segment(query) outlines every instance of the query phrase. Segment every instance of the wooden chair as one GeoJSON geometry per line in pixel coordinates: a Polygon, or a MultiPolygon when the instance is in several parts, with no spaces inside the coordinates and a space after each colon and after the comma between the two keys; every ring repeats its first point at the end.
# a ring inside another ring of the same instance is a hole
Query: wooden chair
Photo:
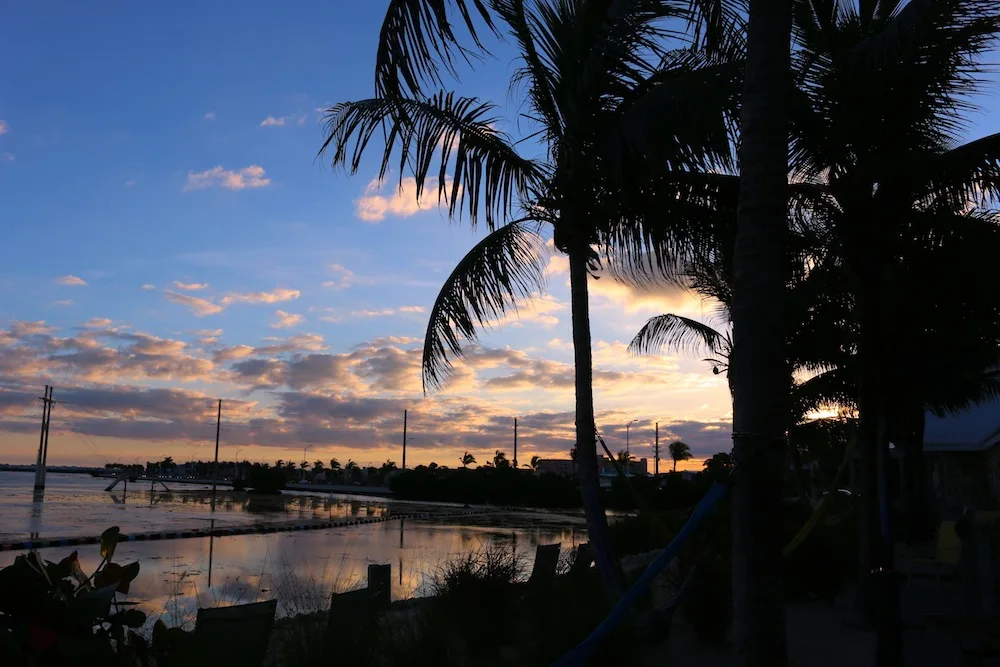
{"type": "Polygon", "coordinates": [[[268,648],[278,600],[270,600],[264,602],[198,610],[195,629],[185,650],[183,660],[176,663],[185,665],[239,665],[243,667],[260,667],[263,663],[268,648]]]}
{"type": "Polygon", "coordinates": [[[555,578],[560,552],[561,544],[551,544],[549,545],[537,545],[535,559],[529,579],[528,583],[535,586],[542,585],[548,585],[555,578]]]}

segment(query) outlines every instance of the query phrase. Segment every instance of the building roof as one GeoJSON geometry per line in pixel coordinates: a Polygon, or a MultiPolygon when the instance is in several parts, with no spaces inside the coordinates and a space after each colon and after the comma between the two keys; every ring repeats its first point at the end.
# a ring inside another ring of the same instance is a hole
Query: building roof
{"type": "Polygon", "coordinates": [[[960,413],[944,417],[937,417],[928,412],[925,417],[924,449],[928,452],[977,452],[984,451],[1000,443],[1000,398],[980,404],[960,413]]]}

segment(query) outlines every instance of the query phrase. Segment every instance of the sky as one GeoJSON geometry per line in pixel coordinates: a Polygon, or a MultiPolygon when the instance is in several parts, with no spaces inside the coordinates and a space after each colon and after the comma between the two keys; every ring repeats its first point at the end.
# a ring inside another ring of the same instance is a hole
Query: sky
{"type": "MultiPolygon", "coordinates": [[[[558,254],[549,259],[547,289],[485,334],[445,389],[425,396],[420,383],[420,350],[428,312],[443,281],[483,232],[447,218],[432,195],[417,202],[411,182],[397,188],[399,173],[380,186],[374,161],[352,177],[316,158],[323,139],[322,111],[335,103],[372,96],[374,51],[384,2],[194,3],[10,1],[0,11],[0,255],[0,462],[31,463],[37,450],[43,386],[55,386],[49,463],[97,466],[109,461],[212,459],[218,399],[223,400],[220,458],[259,461],[306,460],[400,461],[403,411],[408,410],[408,464],[456,465],[466,449],[483,462],[498,448],[511,454],[514,418],[518,418],[519,456],[566,457],[573,444],[573,375],[566,261],[558,254]]],[[[625,346],[648,316],[669,312],[705,318],[714,306],[670,287],[640,292],[605,278],[591,281],[597,423],[611,450],[625,449],[627,428],[632,454],[651,457],[656,422],[663,445],[679,437],[692,447],[696,460],[730,448],[731,405],[725,379],[696,357],[633,358],[625,346]]],[[[513,55],[502,46],[450,88],[495,101],[501,118],[515,119],[519,108],[507,91],[513,55]]]]}

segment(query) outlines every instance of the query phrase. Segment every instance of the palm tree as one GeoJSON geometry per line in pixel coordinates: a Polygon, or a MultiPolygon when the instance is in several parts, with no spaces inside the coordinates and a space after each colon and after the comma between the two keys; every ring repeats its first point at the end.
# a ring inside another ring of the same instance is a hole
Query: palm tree
{"type": "Polygon", "coordinates": [[[280,459],[275,462],[275,467],[281,469],[284,467],[284,461],[280,459]]]}
{"type": "Polygon", "coordinates": [[[675,441],[669,444],[668,449],[673,462],[673,472],[676,472],[677,462],[689,460],[692,458],[692,453],[689,446],[685,443],[681,441],[675,441]]]}
{"type": "Polygon", "coordinates": [[[774,518],[782,512],[781,492],[787,388],[783,325],[785,234],[787,224],[788,110],[792,0],[749,0],[746,57],[740,133],[740,183],[736,241],[733,257],[733,346],[730,381],[733,393],[733,455],[742,472],[734,482],[732,550],[735,654],[739,665],[784,667],[788,663],[781,581],[782,535],[774,518]]]}
{"type": "Polygon", "coordinates": [[[504,452],[496,450],[492,461],[493,467],[498,468],[507,468],[512,467],[504,452]]]}
{"type": "Polygon", "coordinates": [[[468,466],[476,463],[476,459],[470,452],[466,451],[461,458],[461,461],[463,468],[467,468],[468,466]]]}
{"type": "Polygon", "coordinates": [[[703,462],[703,466],[706,472],[714,474],[723,474],[732,470],[734,464],[731,453],[726,452],[719,452],[708,458],[703,462]]]}
{"type": "MultiPolygon", "coordinates": [[[[944,236],[973,233],[974,227],[992,225],[991,219],[978,213],[975,201],[995,196],[1000,184],[1000,134],[955,146],[969,123],[960,115],[972,106],[969,98],[986,82],[980,74],[978,60],[996,38],[999,18],[997,4],[983,0],[927,2],[842,3],[812,15],[808,3],[799,2],[796,29],[795,89],[801,97],[793,107],[791,168],[803,179],[824,188],[829,205],[821,208],[832,251],[845,266],[856,301],[859,322],[860,394],[858,399],[862,461],[862,572],[892,569],[892,543],[880,536],[879,481],[888,459],[888,424],[897,386],[896,350],[898,308],[892,297],[903,288],[900,279],[915,245],[934,251],[944,236]]],[[[910,397],[914,412],[922,409],[925,397],[910,397]]]]}
{"type": "Polygon", "coordinates": [[[530,459],[529,467],[537,473],[539,465],[541,461],[541,457],[537,455],[533,455],[530,459]]]}
{"type": "Polygon", "coordinates": [[[341,469],[341,464],[337,458],[330,459],[330,469],[335,472],[339,472],[341,469]]]}
{"type": "Polygon", "coordinates": [[[322,472],[324,468],[324,463],[320,460],[318,460],[314,462],[312,467],[315,472],[322,472]]]}
{"type": "Polygon", "coordinates": [[[361,471],[359,465],[351,459],[349,459],[344,469],[349,481],[357,481],[360,477],[361,471]]]}
{"type": "MultiPolygon", "coordinates": [[[[519,122],[534,125],[527,137],[541,143],[543,159],[527,159],[497,126],[494,105],[442,91],[428,96],[420,88],[441,83],[439,63],[447,67],[459,48],[445,11],[454,3],[477,42],[470,6],[457,0],[395,0],[388,11],[378,52],[375,99],[338,104],[327,113],[328,137],[320,152],[331,152],[333,164],[356,173],[372,134],[385,130],[380,177],[395,163],[411,171],[419,195],[435,185],[452,218],[467,215],[472,226],[483,216],[490,233],[472,249],[449,276],[432,309],[424,344],[423,375],[425,389],[439,389],[452,372],[451,357],[462,357],[461,340],[476,342],[478,328],[514,310],[518,301],[529,298],[543,285],[545,261],[543,228],[550,228],[555,249],[568,255],[574,352],[578,467],[591,544],[607,590],[621,592],[624,580],[611,551],[598,476],[588,289],[588,277],[605,261],[623,273],[663,267],[671,251],[683,246],[704,217],[690,194],[712,179],[703,171],[729,162],[728,110],[734,104],[739,68],[696,50],[668,51],[663,45],[676,34],[668,19],[696,19],[687,10],[715,3],[682,1],[600,2],[493,1],[472,3],[491,30],[507,32],[518,47],[521,64],[514,81],[527,96],[519,122]],[[671,226],[647,224],[667,220],[671,226]]],[[[707,12],[713,38],[728,13],[707,12]]]]}

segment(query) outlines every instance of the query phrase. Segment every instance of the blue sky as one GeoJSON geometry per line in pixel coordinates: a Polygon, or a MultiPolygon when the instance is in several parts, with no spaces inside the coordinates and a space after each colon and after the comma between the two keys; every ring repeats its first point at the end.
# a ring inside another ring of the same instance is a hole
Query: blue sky
{"type": "MultiPolygon", "coordinates": [[[[374,162],[350,178],[315,158],[323,138],[320,110],[336,102],[371,96],[375,45],[384,9],[383,2],[196,3],[14,1],[0,10],[0,194],[4,235],[0,255],[0,461],[28,462],[37,444],[38,395],[46,382],[66,401],[53,416],[54,463],[88,463],[208,453],[215,398],[226,399],[225,445],[242,446],[246,458],[274,461],[310,444],[317,459],[396,460],[402,409],[411,409],[412,462],[454,462],[465,448],[484,456],[507,445],[510,419],[521,417],[521,452],[563,456],[572,444],[572,375],[565,263],[553,258],[548,293],[484,340],[450,388],[424,399],[419,385],[419,346],[436,289],[477,237],[466,225],[450,223],[431,198],[417,204],[410,188],[378,187],[374,162]]],[[[624,425],[633,418],[637,451],[645,456],[657,420],[664,438],[682,437],[702,456],[727,448],[730,404],[725,384],[697,360],[669,357],[642,362],[628,357],[623,347],[648,316],[669,311],[700,316],[708,308],[694,297],[668,290],[640,293],[604,280],[594,284],[593,313],[599,422],[613,448],[624,447],[624,425]]],[[[507,90],[512,55],[500,46],[496,59],[480,64],[453,88],[499,102],[502,116],[514,117],[507,90]]],[[[996,116],[987,114],[979,125],[983,132],[996,130],[996,116]]]]}

